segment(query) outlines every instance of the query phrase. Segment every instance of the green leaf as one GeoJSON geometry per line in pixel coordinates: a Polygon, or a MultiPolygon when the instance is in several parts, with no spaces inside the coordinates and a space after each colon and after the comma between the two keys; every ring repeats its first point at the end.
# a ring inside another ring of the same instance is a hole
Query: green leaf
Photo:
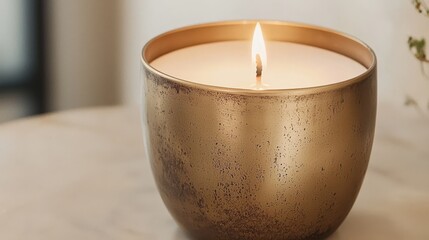
{"type": "Polygon", "coordinates": [[[417,39],[413,37],[409,37],[408,40],[408,44],[409,48],[417,59],[421,61],[426,61],[426,53],[425,49],[426,43],[424,38],[418,39],[417,39]]]}
{"type": "Polygon", "coordinates": [[[406,96],[406,98],[404,104],[407,106],[416,106],[417,104],[417,103],[414,99],[409,96],[406,96]]]}

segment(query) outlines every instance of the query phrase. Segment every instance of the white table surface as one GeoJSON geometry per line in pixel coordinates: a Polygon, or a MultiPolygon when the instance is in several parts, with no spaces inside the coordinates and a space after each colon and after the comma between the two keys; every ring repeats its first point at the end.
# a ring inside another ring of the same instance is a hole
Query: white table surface
{"type": "MultiPolygon", "coordinates": [[[[183,240],[187,239],[165,209],[154,184],[148,162],[144,158],[138,107],[107,107],[71,111],[31,118],[0,125],[0,239],[11,240],[60,240],[108,240],[112,239],[131,240],[183,240]]],[[[369,168],[358,199],[343,225],[329,239],[338,240],[429,239],[429,119],[405,117],[400,111],[382,105],[379,111],[375,142],[369,168]]]]}

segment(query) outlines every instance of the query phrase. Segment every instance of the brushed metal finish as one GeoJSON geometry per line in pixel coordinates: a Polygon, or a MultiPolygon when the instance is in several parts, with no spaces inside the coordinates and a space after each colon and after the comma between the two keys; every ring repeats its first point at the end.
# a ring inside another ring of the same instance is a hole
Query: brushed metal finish
{"type": "Polygon", "coordinates": [[[160,73],[149,65],[150,61],[167,52],[186,46],[212,41],[250,38],[254,22],[243,21],[198,25],[166,33],[148,43],[142,52],[144,97],[143,112],[143,121],[146,149],[160,194],[169,211],[187,233],[196,239],[315,239],[324,238],[335,231],[348,214],[358,194],[367,168],[373,141],[376,113],[376,59],[372,51],[360,41],[330,30],[305,25],[276,22],[263,22],[266,38],[287,41],[293,41],[330,49],[355,59],[367,67],[368,71],[354,79],[326,86],[287,90],[270,90],[261,92],[208,86],[189,82],[160,73]]]}

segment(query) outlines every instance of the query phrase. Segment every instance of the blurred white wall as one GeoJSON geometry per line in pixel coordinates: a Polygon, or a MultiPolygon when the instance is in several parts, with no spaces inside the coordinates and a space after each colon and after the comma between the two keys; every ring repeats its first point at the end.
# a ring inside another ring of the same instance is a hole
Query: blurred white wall
{"type": "Polygon", "coordinates": [[[379,83],[379,98],[381,102],[389,102],[398,106],[402,106],[406,95],[420,96],[419,100],[427,101],[429,85],[424,80],[420,72],[420,66],[408,51],[406,42],[409,35],[423,36],[427,31],[429,24],[429,19],[417,14],[410,1],[372,0],[355,0],[351,1],[337,0],[327,0],[323,1],[313,0],[302,1],[286,0],[219,0],[215,1],[185,0],[178,1],[166,0],[126,0],[122,2],[121,53],[121,83],[120,98],[123,103],[140,103],[139,62],[139,54],[144,43],[152,37],[167,30],[191,24],[213,21],[237,19],[251,19],[256,18],[265,19],[286,20],[314,24],[336,29],[353,35],[368,43],[375,51],[378,57],[379,83]]]}
{"type": "Polygon", "coordinates": [[[119,26],[122,1],[117,0],[49,0],[48,5],[48,51],[49,101],[49,110],[58,110],[85,106],[113,104],[118,102],[119,71],[120,67],[119,54],[119,26]]]}

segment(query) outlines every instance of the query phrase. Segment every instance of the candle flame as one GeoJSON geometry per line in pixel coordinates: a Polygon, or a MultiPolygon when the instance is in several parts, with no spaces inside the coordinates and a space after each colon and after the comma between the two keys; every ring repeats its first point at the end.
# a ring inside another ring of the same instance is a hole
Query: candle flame
{"type": "Polygon", "coordinates": [[[256,70],[257,77],[260,77],[262,73],[262,69],[267,65],[267,60],[265,44],[264,38],[263,36],[261,27],[259,21],[256,25],[253,36],[252,49],[252,63],[256,63],[256,67],[257,71],[256,70]]]}

